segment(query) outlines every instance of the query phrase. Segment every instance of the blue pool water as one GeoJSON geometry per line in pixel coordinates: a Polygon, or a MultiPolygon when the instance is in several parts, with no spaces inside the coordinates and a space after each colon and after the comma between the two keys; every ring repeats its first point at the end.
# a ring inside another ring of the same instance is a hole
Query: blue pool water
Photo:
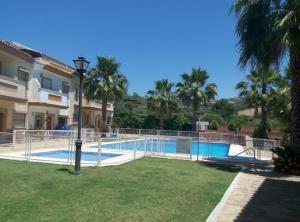
{"type": "MultiPolygon", "coordinates": [[[[197,155],[198,151],[200,156],[221,157],[227,157],[229,152],[230,144],[220,143],[211,143],[194,141],[193,143],[192,141],[192,155],[197,155]]],[[[152,143],[152,140],[147,140],[146,146],[147,152],[163,152],[173,154],[178,153],[176,149],[176,141],[174,140],[163,140],[162,142],[154,139],[152,143]]],[[[145,141],[143,140],[139,140],[135,141],[129,141],[117,143],[115,143],[107,144],[100,146],[104,148],[115,149],[119,149],[130,150],[134,149],[135,146],[137,150],[139,150],[144,151],[145,147],[145,141]]],[[[98,146],[91,146],[95,148],[98,146]]]]}
{"type": "MultiPolygon", "coordinates": [[[[65,150],[59,150],[55,151],[51,151],[35,153],[32,153],[32,156],[39,157],[53,158],[62,159],[68,159],[68,154],[69,152],[65,150]]],[[[97,161],[97,155],[99,154],[92,152],[82,152],[81,155],[81,159],[84,161],[97,161]]],[[[103,160],[115,157],[120,156],[120,154],[102,153],[101,154],[101,160],[103,160]]]]}

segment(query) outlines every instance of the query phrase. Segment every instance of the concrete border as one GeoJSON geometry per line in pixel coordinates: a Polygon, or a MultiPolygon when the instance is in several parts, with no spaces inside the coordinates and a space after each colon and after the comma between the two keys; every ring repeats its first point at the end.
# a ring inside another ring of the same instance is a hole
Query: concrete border
{"type": "Polygon", "coordinates": [[[229,198],[229,197],[236,186],[240,179],[240,177],[242,173],[246,168],[247,167],[241,166],[241,170],[240,171],[235,177],[231,183],[229,187],[228,187],[219,203],[216,206],[210,214],[206,220],[206,222],[216,222],[218,217],[220,214],[226,203],[229,198]]]}

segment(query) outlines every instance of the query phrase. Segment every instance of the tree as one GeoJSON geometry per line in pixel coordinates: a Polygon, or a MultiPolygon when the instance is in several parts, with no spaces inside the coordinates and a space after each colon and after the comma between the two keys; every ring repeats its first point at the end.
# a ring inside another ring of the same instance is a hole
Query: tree
{"type": "Polygon", "coordinates": [[[240,91],[240,96],[244,96],[243,97],[250,107],[257,107],[261,108],[261,121],[259,127],[261,131],[261,137],[268,138],[268,127],[267,123],[270,110],[267,108],[272,98],[274,92],[278,86],[280,78],[280,75],[275,71],[271,69],[265,70],[265,69],[261,71],[251,71],[247,76],[247,81],[240,82],[236,85],[236,89],[240,91]]]}
{"type": "Polygon", "coordinates": [[[209,125],[209,129],[212,130],[218,130],[219,128],[219,124],[217,120],[213,120],[209,125]]]}
{"type": "Polygon", "coordinates": [[[294,146],[300,147],[300,84],[300,28],[300,0],[287,0],[283,1],[277,12],[279,16],[278,23],[278,29],[281,36],[282,44],[289,50],[290,64],[291,90],[291,141],[294,146]]]}
{"type": "Polygon", "coordinates": [[[232,104],[226,100],[225,99],[221,99],[221,100],[216,101],[216,103],[212,105],[212,110],[213,110],[217,113],[221,115],[222,118],[228,121],[229,120],[233,118],[237,113],[237,112],[233,104],[232,104]]]}
{"type": "Polygon", "coordinates": [[[187,104],[192,106],[193,114],[193,129],[196,130],[196,123],[198,119],[199,115],[199,111],[201,104],[207,105],[208,102],[213,99],[217,96],[217,88],[216,84],[212,83],[206,84],[206,82],[209,77],[206,71],[200,68],[193,68],[191,74],[185,73],[181,75],[182,80],[183,81],[177,84],[177,92],[183,103],[187,104]]]}
{"type": "Polygon", "coordinates": [[[106,121],[107,115],[107,105],[108,101],[114,101],[121,98],[126,94],[127,90],[128,82],[125,76],[119,72],[120,63],[117,62],[115,58],[111,57],[107,57],[97,56],[97,63],[95,67],[90,70],[86,76],[83,83],[84,93],[87,100],[102,100],[102,108],[101,127],[101,131],[106,131],[107,129],[106,121]]]}
{"type": "Polygon", "coordinates": [[[263,1],[243,0],[236,0],[231,9],[237,14],[238,18],[236,31],[239,38],[238,44],[240,51],[240,65],[245,66],[250,62],[253,65],[263,65],[278,64],[283,57],[285,50],[289,50],[289,57],[291,76],[291,145],[296,146],[300,146],[300,60],[300,0],[267,0],[263,1]]]}
{"type": "Polygon", "coordinates": [[[147,102],[148,108],[156,113],[158,113],[160,121],[160,129],[163,130],[164,128],[164,122],[166,114],[168,114],[175,106],[176,108],[177,101],[175,93],[172,90],[174,84],[169,82],[167,79],[163,79],[155,82],[155,89],[153,90],[149,90],[147,93],[147,102]]]}

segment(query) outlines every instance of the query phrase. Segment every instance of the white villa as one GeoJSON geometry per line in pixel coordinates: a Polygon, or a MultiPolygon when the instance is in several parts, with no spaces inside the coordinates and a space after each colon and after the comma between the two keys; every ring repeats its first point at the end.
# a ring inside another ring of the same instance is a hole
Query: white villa
{"type": "MultiPolygon", "coordinates": [[[[50,130],[55,129],[59,126],[67,125],[72,128],[77,125],[78,111],[78,92],[79,78],[73,68],[45,54],[16,42],[7,42],[0,39],[0,132],[10,132],[16,129],[45,129],[50,130]]],[[[93,128],[97,131],[100,126],[102,106],[101,101],[88,101],[83,97],[83,127],[88,128],[93,128]]],[[[108,105],[107,125],[110,126],[112,115],[113,117],[113,106],[110,102],[108,105]]]]}

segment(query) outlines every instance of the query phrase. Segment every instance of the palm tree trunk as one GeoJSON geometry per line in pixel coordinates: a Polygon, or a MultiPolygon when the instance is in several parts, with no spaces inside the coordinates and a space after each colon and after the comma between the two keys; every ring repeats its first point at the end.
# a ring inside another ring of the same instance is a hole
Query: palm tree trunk
{"type": "Polygon", "coordinates": [[[197,130],[196,123],[197,125],[197,119],[198,121],[197,116],[197,107],[194,103],[193,106],[193,115],[192,126],[192,130],[195,131],[197,130]]]}
{"type": "Polygon", "coordinates": [[[160,109],[160,130],[163,130],[164,128],[164,114],[162,109],[160,109]]]}
{"type": "Polygon", "coordinates": [[[291,82],[291,145],[296,146],[300,148],[300,50],[292,50],[291,48],[290,53],[290,60],[291,82]]]}
{"type": "Polygon", "coordinates": [[[258,117],[259,111],[258,109],[260,108],[257,106],[255,106],[254,115],[254,117],[258,117]]]}
{"type": "MultiPolygon", "coordinates": [[[[260,126],[263,134],[262,137],[264,138],[268,138],[268,134],[267,119],[268,118],[267,115],[267,111],[266,102],[264,98],[263,99],[263,100],[261,104],[261,122],[260,126]]],[[[266,92],[266,83],[263,83],[262,86],[262,93],[263,97],[265,96],[266,92]]]]}
{"type": "Polygon", "coordinates": [[[102,101],[102,110],[101,125],[101,132],[106,132],[107,128],[106,122],[107,116],[107,98],[103,98],[102,101]]]}

